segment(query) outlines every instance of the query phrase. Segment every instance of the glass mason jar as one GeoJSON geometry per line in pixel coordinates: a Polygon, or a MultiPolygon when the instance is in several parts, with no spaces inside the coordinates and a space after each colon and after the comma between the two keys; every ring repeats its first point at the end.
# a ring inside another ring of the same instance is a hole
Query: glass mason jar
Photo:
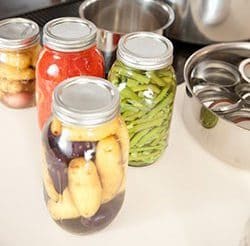
{"type": "Polygon", "coordinates": [[[54,92],[53,103],[53,115],[48,121],[43,130],[43,176],[45,191],[45,199],[50,214],[57,224],[68,231],[79,234],[84,234],[96,231],[105,227],[115,218],[121,207],[123,202],[125,193],[126,171],[128,162],[129,138],[126,126],[119,114],[119,93],[113,85],[104,79],[93,77],[86,77],[82,76],[69,79],[57,86],[54,92]]]}
{"type": "Polygon", "coordinates": [[[96,47],[96,27],[89,21],[71,17],[64,17],[62,18],[54,19],[46,24],[44,28],[43,41],[44,47],[40,55],[37,67],[37,84],[36,88],[37,92],[37,102],[39,125],[41,129],[51,113],[51,105],[53,90],[60,82],[68,78],[83,75],[102,77],[105,77],[104,60],[102,55],[96,47]]]}
{"type": "Polygon", "coordinates": [[[34,106],[35,82],[35,71],[36,63],[40,47],[39,27],[36,23],[30,20],[21,18],[11,18],[0,21],[0,101],[7,106],[11,108],[24,108],[34,106]]]}
{"type": "Polygon", "coordinates": [[[113,65],[109,74],[108,79],[120,90],[121,104],[121,111],[122,117],[126,124],[130,135],[130,142],[129,165],[134,166],[145,166],[153,163],[161,156],[167,145],[168,136],[176,90],[176,79],[174,70],[172,66],[173,54],[173,44],[166,38],[157,34],[146,32],[138,32],[123,36],[119,42],[117,54],[117,60],[113,65]]]}

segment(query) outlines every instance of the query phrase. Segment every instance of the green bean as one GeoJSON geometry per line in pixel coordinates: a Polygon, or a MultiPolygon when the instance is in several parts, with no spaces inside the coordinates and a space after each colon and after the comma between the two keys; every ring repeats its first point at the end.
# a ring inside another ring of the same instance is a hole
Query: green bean
{"type": "Polygon", "coordinates": [[[124,66],[123,63],[121,61],[117,61],[114,65],[116,67],[121,67],[125,68],[125,64],[124,66]]]}
{"type": "Polygon", "coordinates": [[[140,83],[137,81],[133,79],[129,78],[127,80],[127,86],[134,90],[135,87],[140,86],[140,83]]]}
{"type": "Polygon", "coordinates": [[[135,114],[128,117],[123,118],[125,122],[129,122],[137,119],[138,118],[139,118],[143,115],[145,114],[143,112],[139,112],[135,114]]]}
{"type": "Polygon", "coordinates": [[[137,108],[138,108],[141,109],[139,108],[143,109],[144,109],[144,108],[143,104],[139,102],[134,100],[128,99],[127,101],[131,104],[137,108]]]}
{"type": "Polygon", "coordinates": [[[156,160],[157,159],[158,159],[162,152],[162,151],[157,150],[159,151],[154,151],[150,153],[146,152],[144,152],[136,153],[133,157],[131,154],[130,163],[134,166],[140,166],[150,164],[156,160]]]}
{"type": "MultiPolygon", "coordinates": [[[[152,121],[152,119],[150,118],[145,117],[141,117],[140,119],[133,121],[134,124],[138,124],[145,123],[152,121]]],[[[157,113],[159,114],[156,114],[155,118],[160,118],[164,117],[164,112],[166,111],[161,111],[159,112],[157,113]]]]}
{"type": "Polygon", "coordinates": [[[145,129],[154,127],[159,126],[161,125],[163,120],[161,119],[155,119],[157,120],[152,120],[152,121],[147,123],[134,126],[134,128],[130,131],[128,132],[132,132],[136,133],[137,132],[145,129]]]}
{"type": "Polygon", "coordinates": [[[154,151],[150,152],[151,153],[145,151],[141,153],[146,156],[147,152],[148,153],[150,154],[148,155],[148,159],[147,163],[151,163],[160,157],[160,156],[163,151],[164,150],[156,150],[158,151],[154,151]]]}
{"type": "Polygon", "coordinates": [[[147,91],[151,91],[150,90],[155,93],[158,94],[159,94],[161,90],[156,86],[154,85],[138,85],[130,86],[132,85],[128,86],[135,92],[147,91]]]}
{"type": "Polygon", "coordinates": [[[142,84],[148,84],[150,81],[151,80],[147,77],[141,74],[134,71],[123,69],[125,68],[119,67],[114,67],[113,70],[113,72],[121,75],[124,76],[131,78],[134,78],[132,79],[136,80],[142,84]]]}
{"type": "Polygon", "coordinates": [[[159,95],[155,98],[154,102],[155,106],[157,104],[165,98],[169,89],[169,87],[167,87],[163,89],[159,95]]]}
{"type": "Polygon", "coordinates": [[[132,152],[139,151],[137,152],[152,150],[150,151],[155,150],[161,150],[163,146],[164,145],[156,145],[158,146],[153,146],[145,147],[137,148],[139,147],[132,149],[134,148],[130,148],[130,152],[132,152]]]}
{"type": "Polygon", "coordinates": [[[162,79],[165,83],[169,85],[169,88],[171,84],[172,86],[173,82],[173,78],[171,77],[162,77],[162,79]]]}
{"type": "Polygon", "coordinates": [[[129,117],[134,115],[134,112],[128,111],[127,111],[122,114],[123,118],[129,117]]]}
{"type": "Polygon", "coordinates": [[[173,99],[173,93],[170,93],[169,95],[156,105],[156,107],[152,110],[151,111],[148,115],[147,117],[149,118],[153,118],[160,110],[168,105],[169,105],[169,104],[173,99]]]}
{"type": "Polygon", "coordinates": [[[159,138],[157,138],[151,142],[150,146],[153,146],[151,147],[158,145],[167,146],[167,143],[166,139],[163,139],[159,140],[159,138]]]}
{"type": "Polygon", "coordinates": [[[113,73],[109,73],[109,80],[113,82],[112,83],[116,86],[118,86],[118,85],[120,81],[119,80],[119,76],[116,75],[118,74],[113,73]]]}
{"type": "MultiPolygon", "coordinates": [[[[153,94],[152,98],[146,98],[145,95],[145,91],[140,91],[138,94],[139,97],[144,99],[144,101],[148,100],[146,101],[150,100],[151,102],[154,97],[154,96],[153,94]]],[[[157,96],[157,95],[156,94],[156,96],[157,96]]]]}
{"type": "Polygon", "coordinates": [[[121,110],[124,111],[125,110],[126,111],[135,112],[139,112],[139,109],[134,107],[135,106],[129,105],[131,104],[122,103],[121,106],[121,110]]]}
{"type": "Polygon", "coordinates": [[[138,92],[148,90],[149,86],[148,88],[148,85],[138,85],[140,86],[135,86],[130,88],[133,89],[134,92],[138,92]]]}
{"type": "MultiPolygon", "coordinates": [[[[115,63],[114,66],[115,67],[119,67],[125,69],[127,69],[126,65],[119,61],[115,63]]],[[[132,68],[129,69],[138,73],[142,73],[140,72],[142,71],[135,68],[130,67],[132,68]]]]}
{"type": "Polygon", "coordinates": [[[167,118],[168,114],[169,116],[170,108],[165,105],[163,104],[165,103],[161,104],[165,107],[160,108],[162,107],[157,108],[157,109],[156,111],[155,108],[149,110],[145,112],[146,111],[141,111],[142,115],[140,117],[143,121],[146,120],[152,120],[152,119],[157,117],[161,115],[164,116],[165,114],[167,118]],[[151,111],[155,110],[153,113],[155,114],[152,116],[151,112],[153,112],[151,111]]]}
{"type": "Polygon", "coordinates": [[[132,146],[136,145],[137,142],[145,135],[150,131],[150,129],[146,129],[144,130],[143,130],[140,132],[134,135],[135,136],[131,139],[130,143],[130,147],[134,147],[132,146]]]}
{"type": "Polygon", "coordinates": [[[149,84],[149,89],[150,89],[154,92],[158,94],[161,92],[161,89],[158,89],[160,88],[155,85],[151,84],[150,86],[149,84]]]}
{"type": "Polygon", "coordinates": [[[171,121],[172,111],[176,85],[175,82],[175,77],[171,66],[155,71],[148,71],[133,69],[120,62],[116,62],[111,71],[111,76],[109,73],[109,79],[120,89],[121,99],[121,112],[128,129],[130,137],[130,148],[129,161],[130,165],[136,166],[147,165],[152,163],[160,157],[167,145],[167,138],[169,130],[169,126],[171,121]],[[120,83],[117,85],[117,80],[120,83]]]}
{"type": "Polygon", "coordinates": [[[151,83],[155,84],[162,87],[165,86],[165,82],[160,78],[156,75],[154,71],[151,71],[146,73],[149,78],[151,79],[151,83]]]}
{"type": "Polygon", "coordinates": [[[159,133],[162,129],[162,127],[157,127],[150,131],[150,133],[146,135],[137,142],[139,143],[137,143],[139,147],[143,147],[142,146],[147,144],[156,138],[157,138],[160,136],[158,135],[159,133]]]}
{"type": "Polygon", "coordinates": [[[156,70],[157,75],[159,75],[167,77],[172,77],[174,73],[171,69],[161,69],[157,71],[156,70]]]}
{"type": "Polygon", "coordinates": [[[131,88],[125,87],[120,93],[122,99],[125,98],[131,99],[139,102],[142,100],[137,96],[137,94],[130,89],[131,88]]]}
{"type": "Polygon", "coordinates": [[[165,139],[167,138],[169,130],[168,129],[164,131],[163,131],[159,134],[159,138],[162,139],[166,140],[165,139]]]}

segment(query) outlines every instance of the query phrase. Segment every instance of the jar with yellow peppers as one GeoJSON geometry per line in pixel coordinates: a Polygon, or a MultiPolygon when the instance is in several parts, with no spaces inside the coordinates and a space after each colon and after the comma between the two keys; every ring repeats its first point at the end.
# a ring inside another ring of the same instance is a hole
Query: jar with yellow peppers
{"type": "Polygon", "coordinates": [[[35,69],[38,56],[40,49],[40,41],[39,28],[37,24],[31,20],[20,18],[11,18],[0,21],[0,101],[7,106],[13,108],[26,108],[34,105],[35,83],[35,69]]]}
{"type": "Polygon", "coordinates": [[[119,40],[117,55],[117,60],[113,65],[109,74],[109,80],[120,90],[121,104],[121,111],[122,117],[126,124],[130,135],[130,143],[129,164],[132,166],[144,166],[154,163],[162,154],[167,146],[169,132],[176,89],[176,79],[174,70],[172,66],[173,56],[173,46],[170,40],[160,35],[147,32],[138,32],[125,35],[119,40]]]}
{"type": "Polygon", "coordinates": [[[124,199],[125,192],[126,172],[128,160],[129,142],[129,138],[126,126],[119,115],[119,92],[112,84],[103,79],[95,77],[74,77],[59,84],[55,89],[52,104],[53,114],[46,124],[43,130],[43,176],[45,191],[45,198],[48,209],[51,216],[55,221],[59,225],[67,231],[79,234],[84,234],[96,231],[105,227],[115,218],[121,207],[124,199]]]}

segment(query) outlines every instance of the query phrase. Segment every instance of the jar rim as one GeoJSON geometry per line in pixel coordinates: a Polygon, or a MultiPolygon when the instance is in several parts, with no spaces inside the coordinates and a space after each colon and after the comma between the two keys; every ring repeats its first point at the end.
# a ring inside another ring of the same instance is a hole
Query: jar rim
{"type": "Polygon", "coordinates": [[[53,99],[52,110],[56,117],[66,124],[72,125],[85,126],[94,126],[99,125],[112,120],[119,114],[120,106],[120,100],[119,93],[116,87],[106,80],[105,79],[91,76],[79,76],[71,78],[65,80],[56,87],[53,94],[53,99]]]}
{"type": "Polygon", "coordinates": [[[96,41],[97,29],[95,25],[91,22],[85,19],[84,20],[80,18],[74,17],[63,17],[55,19],[50,21],[44,26],[43,33],[43,44],[48,47],[52,49],[57,51],[68,52],[75,52],[84,50],[89,48],[95,45],[96,41]]]}
{"type": "Polygon", "coordinates": [[[162,35],[150,32],[133,32],[135,33],[130,33],[126,35],[121,38],[118,44],[117,59],[126,65],[136,69],[147,70],[156,70],[161,69],[167,67],[173,63],[173,45],[171,41],[162,35]]]}
{"type": "Polygon", "coordinates": [[[39,27],[37,23],[31,20],[23,18],[9,18],[0,21],[0,48],[6,50],[14,50],[25,49],[35,45],[36,44],[40,41],[40,36],[39,27]]]}

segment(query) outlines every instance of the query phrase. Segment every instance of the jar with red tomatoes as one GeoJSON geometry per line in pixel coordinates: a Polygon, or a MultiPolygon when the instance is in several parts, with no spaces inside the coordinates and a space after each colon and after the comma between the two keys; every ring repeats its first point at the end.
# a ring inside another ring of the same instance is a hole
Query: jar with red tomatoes
{"type": "Polygon", "coordinates": [[[44,124],[51,114],[51,108],[52,96],[54,89],[59,83],[68,78],[83,75],[101,77],[105,77],[104,62],[103,56],[96,46],[96,34],[97,30],[94,24],[86,20],[83,20],[79,18],[69,17],[65,17],[61,18],[55,19],[46,24],[43,31],[43,50],[41,51],[37,65],[36,75],[37,79],[36,89],[37,95],[36,94],[38,113],[38,118],[40,129],[42,129],[44,124]]]}

